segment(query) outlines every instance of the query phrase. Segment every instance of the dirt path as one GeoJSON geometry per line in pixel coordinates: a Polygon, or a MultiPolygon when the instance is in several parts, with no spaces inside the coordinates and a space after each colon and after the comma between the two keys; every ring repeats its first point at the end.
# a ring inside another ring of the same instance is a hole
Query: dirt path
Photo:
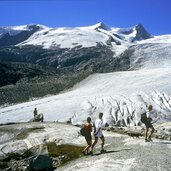
{"type": "Polygon", "coordinates": [[[130,138],[124,135],[120,135],[113,133],[105,132],[106,140],[106,144],[105,148],[108,152],[104,154],[99,154],[100,148],[100,142],[96,147],[96,149],[93,156],[86,156],[71,162],[64,166],[57,169],[59,171],[65,170],[66,171],[73,171],[77,170],[82,171],[129,171],[127,170],[134,171],[167,171],[171,170],[171,159],[170,161],[171,155],[171,141],[167,141],[154,139],[153,142],[144,142],[143,137],[139,138],[130,138]]]}

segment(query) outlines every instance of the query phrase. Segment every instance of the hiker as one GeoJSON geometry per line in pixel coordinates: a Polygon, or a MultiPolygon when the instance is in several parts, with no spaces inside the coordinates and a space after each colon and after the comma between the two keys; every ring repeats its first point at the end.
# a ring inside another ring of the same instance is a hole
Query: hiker
{"type": "Polygon", "coordinates": [[[38,113],[37,108],[35,108],[33,112],[34,114],[34,119],[36,117],[38,113]]]}
{"type": "Polygon", "coordinates": [[[107,152],[106,151],[105,149],[104,151],[104,147],[105,139],[102,132],[103,122],[102,117],[103,119],[103,113],[99,113],[99,118],[95,120],[94,125],[94,134],[95,140],[93,144],[92,145],[92,151],[94,147],[98,141],[98,138],[100,138],[102,142],[101,145],[101,153],[107,152]]]}
{"type": "Polygon", "coordinates": [[[85,131],[85,135],[84,136],[87,143],[87,144],[86,148],[81,152],[85,155],[88,154],[92,154],[92,150],[89,151],[89,150],[91,147],[92,143],[92,139],[91,135],[92,129],[91,118],[89,117],[87,117],[87,121],[84,125],[85,131]]]}
{"type": "Polygon", "coordinates": [[[148,112],[146,112],[146,117],[147,117],[145,122],[144,123],[146,127],[145,132],[145,142],[147,142],[152,141],[151,137],[154,132],[154,128],[151,122],[152,120],[151,116],[153,112],[152,111],[153,107],[154,106],[150,105],[148,107],[148,112]],[[150,130],[150,134],[149,132],[150,130]]]}

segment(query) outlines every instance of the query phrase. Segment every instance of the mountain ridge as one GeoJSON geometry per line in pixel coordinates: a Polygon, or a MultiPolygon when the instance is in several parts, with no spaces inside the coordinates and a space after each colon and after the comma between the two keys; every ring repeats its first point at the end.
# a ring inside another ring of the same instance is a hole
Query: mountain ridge
{"type": "MultiPolygon", "coordinates": [[[[68,30],[79,30],[80,32],[81,33],[78,32],[78,36],[82,34],[85,35],[87,33],[82,31],[88,30],[87,31],[93,30],[103,33],[99,30],[103,30],[110,33],[107,33],[111,36],[113,36],[112,29],[113,28],[108,26],[102,22],[100,22],[96,24],[91,26],[83,27],[72,27],[74,28],[67,27],[63,27],[51,28],[43,25],[37,24],[32,24],[20,26],[14,26],[0,27],[0,46],[13,45],[17,45],[17,44],[27,40],[28,39],[36,33],[38,32],[38,36],[37,39],[41,34],[42,33],[44,35],[48,34],[48,32],[54,32],[51,34],[57,34],[55,31],[60,33],[65,31],[68,30]],[[4,42],[6,39],[6,43],[4,42]],[[11,45],[10,43],[11,41],[11,45]]],[[[137,33],[132,42],[139,40],[146,39],[150,38],[151,36],[145,29],[141,24],[139,24],[131,28],[132,32],[134,30],[136,30],[137,33]]],[[[119,37],[120,37],[117,32],[115,33],[113,33],[119,37]]],[[[77,32],[75,31],[75,34],[77,34],[77,32]]],[[[115,39],[114,36],[113,39],[115,39]]],[[[29,44],[29,42],[26,43],[29,44]]]]}

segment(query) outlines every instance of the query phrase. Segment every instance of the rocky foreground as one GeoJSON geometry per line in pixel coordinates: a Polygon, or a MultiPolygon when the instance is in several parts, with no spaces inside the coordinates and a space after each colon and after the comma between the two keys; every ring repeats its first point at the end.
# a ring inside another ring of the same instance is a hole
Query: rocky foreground
{"type": "Polygon", "coordinates": [[[80,153],[86,144],[83,136],[78,135],[80,128],[69,124],[50,122],[45,123],[25,123],[6,125],[0,126],[0,170],[13,170],[22,171],[46,169],[49,170],[69,170],[73,171],[78,170],[107,170],[126,171],[130,170],[135,171],[143,170],[150,171],[168,171],[171,167],[170,155],[171,143],[170,139],[171,135],[171,123],[166,123],[161,125],[155,126],[156,130],[157,130],[153,138],[153,142],[145,142],[142,135],[143,131],[140,127],[126,129],[116,128],[110,129],[108,127],[104,133],[106,140],[105,148],[108,152],[104,154],[100,154],[100,143],[99,141],[96,147],[93,156],[84,156],[80,153]]]}

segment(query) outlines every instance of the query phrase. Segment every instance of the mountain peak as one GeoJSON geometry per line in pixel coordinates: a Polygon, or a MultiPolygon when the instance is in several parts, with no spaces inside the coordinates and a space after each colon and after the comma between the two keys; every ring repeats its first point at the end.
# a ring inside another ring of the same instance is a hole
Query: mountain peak
{"type": "Polygon", "coordinates": [[[142,24],[137,24],[134,28],[136,31],[136,36],[132,41],[142,40],[151,38],[153,36],[149,33],[148,33],[142,24]]]}
{"type": "Polygon", "coordinates": [[[144,26],[140,23],[139,23],[134,27],[139,28],[144,28],[144,26]]]}
{"type": "Polygon", "coordinates": [[[95,29],[99,29],[98,28],[106,30],[111,30],[109,26],[108,26],[102,22],[100,22],[94,25],[95,29]]]}
{"type": "Polygon", "coordinates": [[[46,29],[51,28],[44,25],[38,24],[28,24],[27,26],[28,28],[35,27],[39,28],[39,30],[44,29],[46,29]]]}

